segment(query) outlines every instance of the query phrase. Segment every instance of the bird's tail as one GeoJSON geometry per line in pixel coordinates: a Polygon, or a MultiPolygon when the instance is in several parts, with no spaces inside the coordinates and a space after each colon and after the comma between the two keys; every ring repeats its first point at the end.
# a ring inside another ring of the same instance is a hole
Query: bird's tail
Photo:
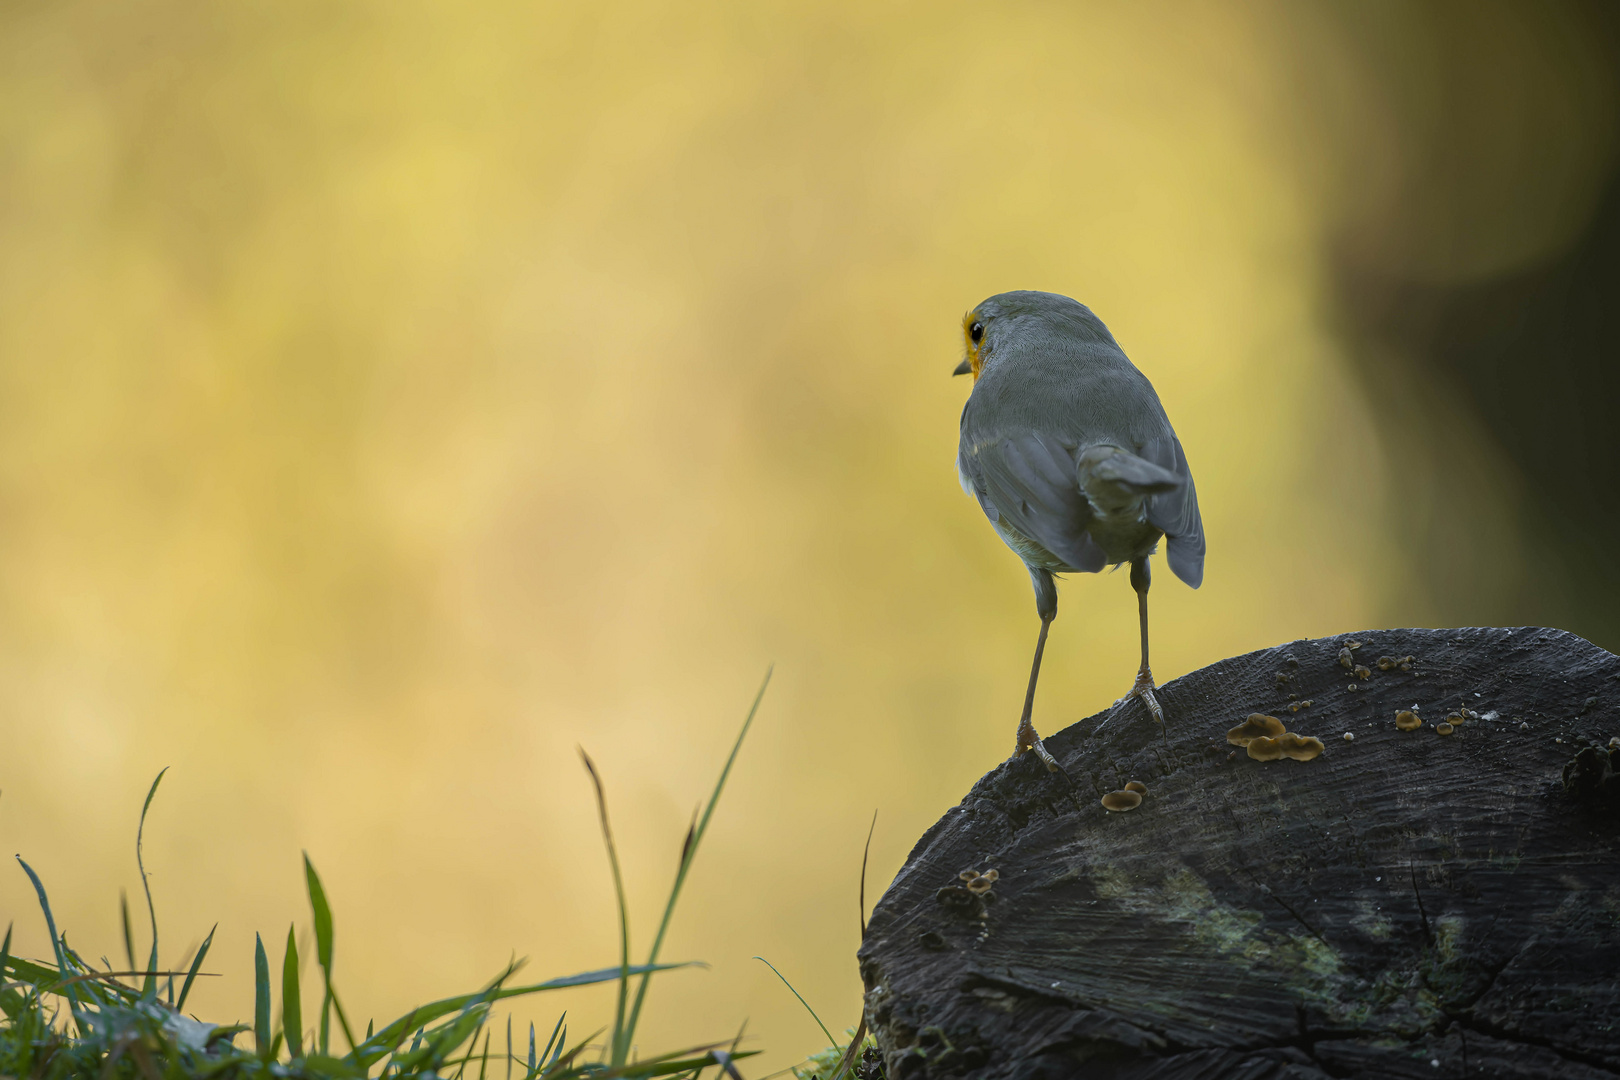
{"type": "Polygon", "coordinates": [[[1184,484],[1183,479],[1171,471],[1115,446],[1103,444],[1090,447],[1079,458],[1077,464],[1077,479],[1080,487],[1094,508],[1105,513],[1111,513],[1141,502],[1146,497],[1180,489],[1184,484]]]}

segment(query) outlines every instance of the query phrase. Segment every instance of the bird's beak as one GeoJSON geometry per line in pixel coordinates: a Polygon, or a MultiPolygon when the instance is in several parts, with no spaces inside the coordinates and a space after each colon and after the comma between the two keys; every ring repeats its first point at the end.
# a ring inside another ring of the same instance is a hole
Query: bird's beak
{"type": "Polygon", "coordinates": [[[972,367],[971,363],[968,359],[964,359],[952,372],[952,376],[958,376],[972,373],[972,367]]]}

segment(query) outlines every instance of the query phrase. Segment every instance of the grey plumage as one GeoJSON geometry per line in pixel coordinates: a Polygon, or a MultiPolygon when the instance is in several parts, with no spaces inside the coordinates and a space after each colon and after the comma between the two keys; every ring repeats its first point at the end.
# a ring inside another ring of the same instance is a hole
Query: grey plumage
{"type": "Polygon", "coordinates": [[[1202,581],[1205,543],[1195,488],[1185,455],[1151,384],[1127,358],[1101,320],[1077,301],[1048,292],[1018,291],[991,297],[972,312],[983,328],[978,376],[961,418],[957,468],[962,482],[1008,545],[1029,565],[1039,600],[1052,572],[1097,572],[1105,566],[1147,557],[1163,535],[1172,572],[1195,589],[1202,581]]]}

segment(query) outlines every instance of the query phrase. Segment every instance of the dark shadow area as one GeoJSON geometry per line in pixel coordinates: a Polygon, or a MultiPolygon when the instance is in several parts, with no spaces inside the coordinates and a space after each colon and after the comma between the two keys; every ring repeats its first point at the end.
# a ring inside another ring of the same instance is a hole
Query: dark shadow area
{"type": "MultiPolygon", "coordinates": [[[[1594,210],[1570,242],[1536,264],[1458,282],[1424,280],[1396,258],[1380,259],[1352,237],[1334,268],[1340,324],[1389,448],[1397,521],[1407,521],[1410,569],[1442,622],[1558,624],[1612,650],[1620,650],[1620,318],[1620,174],[1613,169],[1613,130],[1572,135],[1610,146],[1601,167],[1607,174],[1594,210]],[[1408,482],[1406,455],[1423,454],[1425,482],[1408,482]],[[1496,500],[1497,533],[1480,524],[1482,499],[1496,500]]],[[[1611,101],[1620,94],[1620,7],[1573,3],[1559,8],[1566,32],[1582,35],[1606,66],[1603,80],[1588,79],[1579,92],[1611,101]]],[[[1392,216],[1418,220],[1469,180],[1467,150],[1441,141],[1426,172],[1408,187],[1392,216]]],[[[1450,222],[1452,231],[1512,227],[1498,216],[1450,222]]],[[[1444,108],[1456,114],[1472,107],[1467,93],[1454,93],[1444,108]]],[[[1438,36],[1443,48],[1467,49],[1466,35],[1438,36]]],[[[1510,166],[1534,178],[1535,161],[1517,161],[1510,166]]],[[[1458,120],[1458,127],[1481,127],[1478,116],[1458,120]]],[[[1554,79],[1560,72],[1554,61],[1545,68],[1554,79]]]]}

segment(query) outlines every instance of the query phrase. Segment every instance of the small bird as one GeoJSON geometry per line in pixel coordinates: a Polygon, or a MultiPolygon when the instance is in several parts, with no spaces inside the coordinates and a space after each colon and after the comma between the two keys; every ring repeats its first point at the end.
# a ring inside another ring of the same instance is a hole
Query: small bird
{"type": "Polygon", "coordinates": [[[1026,563],[1041,622],[1014,755],[1032,750],[1055,772],[1060,766],[1045,748],[1030,719],[1048,629],[1058,610],[1054,574],[1095,571],[1130,562],[1130,581],[1139,598],[1141,665],[1130,695],[1140,697],[1155,720],[1164,723],[1149,664],[1147,603],[1151,558],[1161,537],[1166,538],[1168,565],[1181,580],[1196,590],[1202,582],[1205,542],[1193,479],[1184,453],[1150,381],[1132,364],[1101,320],[1076,300],[1050,292],[1014,291],[992,296],[965,314],[962,325],[967,355],[952,374],[972,374],[975,383],[962,413],[957,468],[963,489],[975,498],[1001,538],[1026,563]]]}

